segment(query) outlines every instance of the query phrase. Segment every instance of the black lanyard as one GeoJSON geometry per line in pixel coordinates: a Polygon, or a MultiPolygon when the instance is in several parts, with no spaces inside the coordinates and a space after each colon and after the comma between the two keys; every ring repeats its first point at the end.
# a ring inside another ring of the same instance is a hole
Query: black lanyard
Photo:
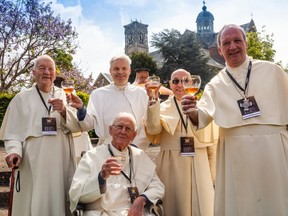
{"type": "MultiPolygon", "coordinates": [[[[48,111],[48,115],[50,116],[51,108],[52,107],[50,103],[49,108],[47,106],[41,93],[40,92],[40,91],[37,85],[36,84],[36,88],[39,95],[42,101],[42,102],[47,110],[48,111]]],[[[54,85],[53,88],[53,95],[54,97],[54,93],[55,89],[54,91],[54,85]]]]}
{"type": "MultiPolygon", "coordinates": [[[[129,159],[129,165],[130,171],[129,178],[121,169],[121,173],[130,183],[131,184],[132,184],[131,177],[132,170],[131,167],[132,169],[131,158],[131,151],[128,145],[129,159]]],[[[109,143],[108,148],[109,151],[111,156],[114,157],[115,157],[115,156],[112,151],[109,143]]]]}
{"type": "Polygon", "coordinates": [[[174,95],[174,99],[173,97],[177,110],[179,115],[183,126],[184,126],[186,133],[187,135],[187,130],[188,120],[187,122],[188,116],[186,116],[186,124],[185,122],[182,114],[177,103],[176,98],[174,95]]]}
{"type": "Polygon", "coordinates": [[[240,83],[238,83],[227,69],[226,67],[226,70],[225,70],[227,74],[232,81],[238,88],[244,92],[244,96],[246,97],[246,90],[249,82],[251,70],[252,68],[252,63],[253,62],[249,61],[249,65],[248,68],[245,82],[245,86],[244,89],[238,84],[240,83]]]}

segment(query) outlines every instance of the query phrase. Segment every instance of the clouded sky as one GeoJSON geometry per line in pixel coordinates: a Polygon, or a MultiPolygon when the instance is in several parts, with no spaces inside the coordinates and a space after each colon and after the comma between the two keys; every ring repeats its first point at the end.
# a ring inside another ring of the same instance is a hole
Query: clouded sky
{"type": "MultiPolygon", "coordinates": [[[[92,72],[95,79],[100,72],[109,72],[109,60],[114,54],[124,53],[124,26],[136,20],[148,25],[148,42],[153,33],[158,33],[165,29],[174,29],[178,30],[182,33],[187,29],[191,30],[196,32],[196,19],[198,14],[202,11],[203,1],[197,0],[43,0],[46,2],[52,2],[52,10],[64,20],[71,19],[72,23],[79,35],[77,43],[81,46],[74,57],[74,61],[82,70],[85,77],[92,72]]],[[[288,62],[288,32],[287,28],[288,14],[288,0],[243,0],[239,1],[223,0],[206,0],[207,11],[211,12],[214,16],[214,31],[218,32],[224,24],[233,23],[241,25],[249,22],[253,18],[259,32],[263,25],[267,35],[273,34],[274,44],[274,48],[276,51],[275,61],[282,61],[285,66],[288,62]]],[[[150,46],[149,51],[156,50],[150,46]]]]}

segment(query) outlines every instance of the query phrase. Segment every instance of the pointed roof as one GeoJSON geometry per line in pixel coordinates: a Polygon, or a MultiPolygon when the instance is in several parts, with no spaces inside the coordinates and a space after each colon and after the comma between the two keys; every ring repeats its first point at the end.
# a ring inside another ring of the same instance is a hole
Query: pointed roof
{"type": "Polygon", "coordinates": [[[253,19],[251,19],[249,23],[243,24],[239,26],[243,28],[245,32],[256,32],[257,31],[256,26],[253,19]]]}

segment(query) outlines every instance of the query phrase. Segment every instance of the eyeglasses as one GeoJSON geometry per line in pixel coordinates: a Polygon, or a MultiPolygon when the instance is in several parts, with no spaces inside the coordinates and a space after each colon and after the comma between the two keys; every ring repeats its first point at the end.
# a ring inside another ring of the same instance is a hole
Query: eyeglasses
{"type": "Polygon", "coordinates": [[[123,125],[117,124],[119,125],[115,124],[117,125],[111,125],[117,129],[117,130],[122,131],[124,128],[125,132],[130,133],[131,133],[135,130],[131,128],[123,125]]]}
{"type": "MultiPolygon", "coordinates": [[[[183,81],[184,80],[175,79],[171,81],[173,82],[172,83],[175,85],[179,84],[179,82],[183,83],[183,81]]],[[[189,81],[187,80],[184,81],[186,83],[189,81]]]]}

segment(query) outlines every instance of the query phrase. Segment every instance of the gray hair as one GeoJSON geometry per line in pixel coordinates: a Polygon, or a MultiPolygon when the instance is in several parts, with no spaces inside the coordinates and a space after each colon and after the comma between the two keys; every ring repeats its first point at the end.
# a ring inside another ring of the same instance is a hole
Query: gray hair
{"type": "Polygon", "coordinates": [[[40,61],[44,59],[52,61],[54,64],[54,68],[55,66],[55,62],[50,56],[45,54],[45,55],[38,56],[35,60],[33,66],[32,70],[33,68],[33,70],[37,69],[38,66],[40,61]]]}
{"type": "Polygon", "coordinates": [[[236,28],[240,30],[242,32],[244,40],[246,41],[246,34],[243,28],[237,25],[233,24],[227,24],[226,26],[225,24],[219,32],[217,36],[217,46],[220,47],[221,45],[221,41],[220,43],[222,32],[223,34],[223,31],[227,29],[233,27],[231,28],[236,28]]]}
{"type": "Polygon", "coordinates": [[[132,122],[134,130],[135,132],[137,129],[137,125],[135,117],[131,113],[125,112],[119,112],[114,119],[114,120],[112,124],[113,125],[117,123],[120,118],[126,118],[130,120],[132,122]]]}
{"type": "Polygon", "coordinates": [[[119,60],[117,59],[125,60],[129,65],[130,66],[132,62],[129,56],[125,54],[122,54],[115,56],[111,58],[110,63],[110,68],[111,66],[112,65],[114,61],[119,60]]]}

